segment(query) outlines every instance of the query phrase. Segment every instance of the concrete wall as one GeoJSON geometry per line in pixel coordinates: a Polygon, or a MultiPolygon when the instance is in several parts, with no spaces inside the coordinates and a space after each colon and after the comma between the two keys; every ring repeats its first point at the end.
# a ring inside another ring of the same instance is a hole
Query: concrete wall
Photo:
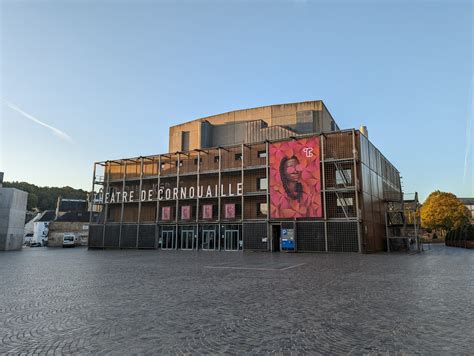
{"type": "Polygon", "coordinates": [[[0,250],[15,250],[21,248],[23,241],[25,221],[27,201],[28,193],[14,188],[0,188],[0,250]]]}
{"type": "Polygon", "coordinates": [[[88,242],[88,231],[89,223],[85,222],[70,222],[52,221],[49,226],[48,243],[48,247],[61,247],[63,242],[63,237],[64,233],[72,233],[76,236],[77,240],[76,244],[84,246],[87,246],[88,242]]]}

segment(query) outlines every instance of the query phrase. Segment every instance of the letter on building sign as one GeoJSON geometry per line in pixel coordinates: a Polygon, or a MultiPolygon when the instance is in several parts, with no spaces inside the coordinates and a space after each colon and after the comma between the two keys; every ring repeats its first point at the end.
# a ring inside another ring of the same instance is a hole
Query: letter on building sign
{"type": "Polygon", "coordinates": [[[163,198],[163,188],[160,188],[158,191],[158,200],[162,200],[163,198]]]}
{"type": "Polygon", "coordinates": [[[132,189],[129,193],[129,201],[133,201],[134,193],[134,192],[132,189]]]}
{"type": "Polygon", "coordinates": [[[176,200],[178,199],[178,188],[176,187],[174,188],[173,189],[173,199],[176,200]]]}
{"type": "Polygon", "coordinates": [[[237,183],[237,190],[236,194],[237,196],[241,196],[243,192],[243,183],[237,183]]]}
{"type": "Polygon", "coordinates": [[[186,197],[187,187],[181,187],[180,190],[180,199],[186,199],[186,197]]]}
{"type": "Polygon", "coordinates": [[[162,207],[162,220],[166,221],[171,219],[171,207],[162,207]]]}
{"type": "Polygon", "coordinates": [[[189,198],[192,198],[190,199],[194,198],[195,194],[195,189],[194,187],[190,187],[189,190],[189,198]]]}
{"type": "Polygon", "coordinates": [[[224,194],[224,186],[222,183],[220,188],[221,190],[220,191],[220,195],[223,197],[227,196],[224,194]]]}
{"type": "Polygon", "coordinates": [[[230,196],[234,196],[234,194],[232,192],[232,188],[231,183],[229,183],[228,188],[228,195],[230,196]]]}
{"type": "Polygon", "coordinates": [[[208,186],[207,190],[206,197],[212,197],[212,191],[210,186],[208,186]]]}
{"type": "Polygon", "coordinates": [[[143,190],[141,192],[141,201],[145,201],[146,199],[146,192],[147,191],[143,190]]]}
{"type": "Polygon", "coordinates": [[[125,191],[124,191],[122,196],[123,198],[123,202],[126,202],[127,201],[127,197],[128,193],[125,191]]]}
{"type": "Polygon", "coordinates": [[[113,193],[111,194],[110,203],[115,203],[115,194],[113,193]]]}
{"type": "Polygon", "coordinates": [[[165,199],[167,200],[171,199],[171,190],[169,187],[167,190],[166,188],[165,195],[165,199]]]}
{"type": "Polygon", "coordinates": [[[153,193],[153,189],[150,189],[148,192],[148,201],[151,201],[152,199],[153,193]]]}
{"type": "Polygon", "coordinates": [[[197,192],[198,198],[202,198],[203,196],[203,186],[199,186],[201,187],[198,187],[197,192]]]}
{"type": "Polygon", "coordinates": [[[109,201],[110,193],[106,193],[105,196],[105,203],[109,203],[109,201]]]}
{"type": "Polygon", "coordinates": [[[118,204],[120,201],[121,192],[117,192],[116,194],[117,196],[117,200],[116,198],[118,204]]]}

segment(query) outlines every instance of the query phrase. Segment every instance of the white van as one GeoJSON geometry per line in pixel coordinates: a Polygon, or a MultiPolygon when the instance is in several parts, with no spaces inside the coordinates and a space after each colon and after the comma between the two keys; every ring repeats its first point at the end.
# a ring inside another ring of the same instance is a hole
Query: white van
{"type": "Polygon", "coordinates": [[[63,242],[62,246],[65,247],[75,247],[75,235],[72,233],[64,233],[63,238],[63,242]]]}

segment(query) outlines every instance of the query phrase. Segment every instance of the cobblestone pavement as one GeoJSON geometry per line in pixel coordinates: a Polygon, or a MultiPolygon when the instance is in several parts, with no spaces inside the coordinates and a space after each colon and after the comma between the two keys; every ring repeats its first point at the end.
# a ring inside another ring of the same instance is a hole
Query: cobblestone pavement
{"type": "Polygon", "coordinates": [[[101,354],[158,353],[166,354],[209,353],[251,354],[262,353],[289,354],[472,354],[474,349],[474,251],[435,245],[431,250],[418,255],[306,254],[122,250],[118,251],[96,251],[84,249],[27,248],[17,252],[0,253],[0,353],[97,353],[101,354]]]}

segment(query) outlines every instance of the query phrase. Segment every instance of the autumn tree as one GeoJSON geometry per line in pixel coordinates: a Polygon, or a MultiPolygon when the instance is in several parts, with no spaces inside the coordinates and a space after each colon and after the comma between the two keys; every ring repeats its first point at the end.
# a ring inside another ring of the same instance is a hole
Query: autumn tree
{"type": "Polygon", "coordinates": [[[446,232],[454,228],[457,228],[466,224],[469,222],[469,211],[463,204],[454,194],[440,191],[435,191],[430,194],[424,203],[421,208],[421,218],[423,227],[433,229],[439,231],[444,236],[446,232]]]}

